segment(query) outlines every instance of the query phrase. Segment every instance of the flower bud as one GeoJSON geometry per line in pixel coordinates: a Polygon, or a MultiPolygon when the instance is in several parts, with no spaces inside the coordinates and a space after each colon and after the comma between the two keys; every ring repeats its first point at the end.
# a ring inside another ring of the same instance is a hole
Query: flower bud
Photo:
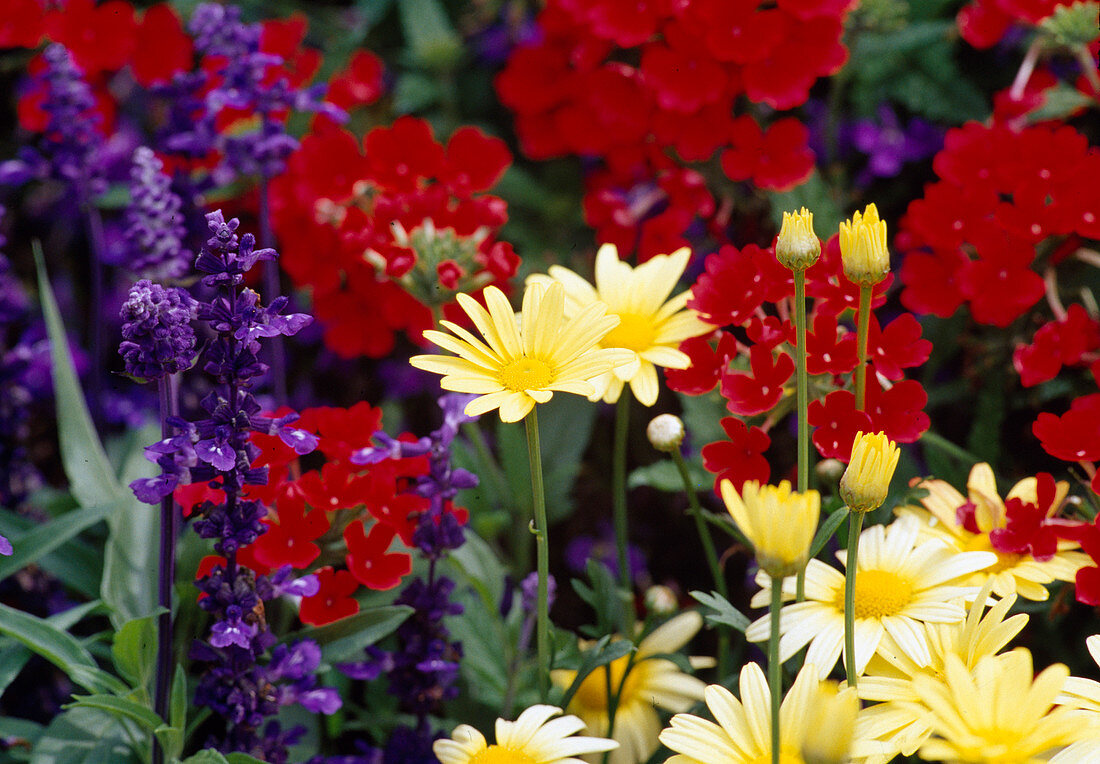
{"type": "Polygon", "coordinates": [[[852,512],[865,513],[878,508],[884,503],[900,454],[898,447],[882,433],[866,434],[861,431],[856,436],[852,450],[851,460],[840,481],[840,495],[852,512]]]}
{"type": "Polygon", "coordinates": [[[670,414],[661,414],[651,420],[646,430],[647,437],[654,448],[660,451],[671,453],[679,449],[685,435],[685,430],[682,420],[677,416],[670,414]]]}
{"type": "Polygon", "coordinates": [[[678,607],[678,601],[676,596],[672,589],[667,586],[661,585],[655,585],[648,588],[645,593],[644,601],[647,610],[656,615],[670,615],[676,611],[678,607]]]}
{"type": "Polygon", "coordinates": [[[800,211],[795,213],[784,212],[781,229],[775,247],[776,257],[781,264],[793,271],[803,271],[815,264],[820,256],[821,250],[820,242],[813,229],[813,214],[803,206],[800,211]]]}
{"type": "Polygon", "coordinates": [[[792,491],[790,481],[782,481],[779,486],[761,485],[755,481],[746,481],[739,495],[729,480],[723,480],[720,485],[721,495],[734,521],[753,545],[759,567],[774,579],[796,574],[806,564],[811,543],[817,528],[820,512],[820,495],[815,489],[800,493],[792,491]]]}
{"type": "Polygon", "coordinates": [[[890,266],[886,238],[886,223],[879,219],[876,206],[870,203],[862,215],[857,211],[850,220],[840,224],[839,237],[843,269],[846,277],[852,282],[861,286],[871,286],[883,280],[889,272],[890,266]]]}

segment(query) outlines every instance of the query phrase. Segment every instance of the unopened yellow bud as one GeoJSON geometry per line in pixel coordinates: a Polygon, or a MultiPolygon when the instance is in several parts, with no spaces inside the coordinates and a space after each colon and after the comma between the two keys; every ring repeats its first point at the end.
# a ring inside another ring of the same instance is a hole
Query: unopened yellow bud
{"type": "Polygon", "coordinates": [[[875,204],[869,204],[862,215],[857,211],[850,220],[840,224],[839,237],[843,268],[846,277],[852,282],[861,286],[868,286],[876,284],[884,279],[889,272],[890,266],[886,240],[887,234],[885,222],[880,220],[875,204]]]}
{"type": "Polygon", "coordinates": [[[805,726],[806,734],[801,747],[801,754],[805,764],[843,764],[849,760],[849,751],[853,737],[855,722],[860,706],[854,687],[838,690],[837,682],[827,681],[820,684],[814,702],[807,704],[809,713],[805,726]]]}
{"type": "Polygon", "coordinates": [[[856,435],[849,464],[840,481],[840,495],[852,512],[865,513],[878,508],[884,503],[900,454],[899,448],[881,432],[872,434],[860,431],[856,435]]]}
{"type": "Polygon", "coordinates": [[[820,495],[815,489],[800,493],[792,491],[790,481],[782,481],[779,486],[761,485],[755,481],[745,482],[739,495],[729,480],[723,480],[720,485],[721,495],[733,519],[754,547],[757,561],[761,569],[775,579],[794,575],[806,564],[812,540],[817,528],[820,512],[820,495]]]}
{"type": "Polygon", "coordinates": [[[781,229],[775,247],[776,257],[781,264],[794,271],[805,270],[815,264],[820,257],[821,249],[820,242],[813,229],[813,214],[803,206],[800,211],[795,213],[784,212],[781,229]]]}

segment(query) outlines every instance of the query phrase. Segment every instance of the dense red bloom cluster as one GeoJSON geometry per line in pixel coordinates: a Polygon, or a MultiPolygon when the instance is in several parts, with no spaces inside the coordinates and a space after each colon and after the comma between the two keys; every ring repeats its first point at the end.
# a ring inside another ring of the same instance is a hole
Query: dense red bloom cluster
{"type": "MultiPolygon", "coordinates": [[[[50,5],[48,10],[40,0],[15,0],[0,19],[0,47],[37,47],[44,38],[67,47],[91,88],[97,103],[97,111],[104,117],[100,127],[106,135],[112,129],[116,107],[108,88],[108,79],[127,65],[138,84],[145,86],[168,81],[176,72],[190,70],[192,63],[192,44],[175,9],[169,3],[160,3],[147,9],[139,16],[130,4],[121,0],[111,0],[97,5],[93,0],[68,0],[50,5]]],[[[17,108],[20,125],[25,129],[37,132],[44,130],[49,116],[41,107],[45,96],[44,83],[33,86],[21,93],[17,108]]],[[[45,67],[40,53],[28,65],[28,71],[34,75],[45,67]]]]}
{"type": "Polygon", "coordinates": [[[948,132],[943,150],[935,158],[934,167],[941,180],[928,186],[923,198],[911,202],[895,243],[906,255],[899,275],[904,287],[900,297],[904,305],[915,312],[949,316],[965,303],[978,323],[1005,327],[1039,300],[1044,292],[1043,280],[1032,268],[1037,246],[1053,235],[1100,239],[1100,217],[1094,205],[1094,179],[1100,171],[1100,149],[1089,146],[1085,137],[1069,126],[1036,126],[1018,130],[1002,125],[968,124],[948,132]]]}
{"type": "Polygon", "coordinates": [[[1013,356],[1013,364],[1026,388],[1055,378],[1064,366],[1076,366],[1085,365],[1098,359],[1095,351],[1100,350],[1100,322],[1090,316],[1080,304],[1074,304],[1069,307],[1062,318],[1044,324],[1035,334],[1030,344],[1017,346],[1013,356]]]}
{"type": "MultiPolygon", "coordinates": [[[[266,532],[252,544],[239,550],[238,562],[264,575],[287,564],[297,570],[311,570],[320,562],[325,564],[316,570],[320,587],[319,593],[302,599],[300,616],[303,621],[318,626],[358,612],[358,603],[353,596],[360,586],[378,590],[394,588],[411,569],[411,556],[405,548],[412,546],[417,515],[428,508],[429,499],[410,492],[411,482],[429,471],[428,457],[391,458],[369,465],[356,465],[349,460],[355,450],[371,445],[371,435],[381,429],[381,411],[362,402],[348,409],[324,407],[303,410],[296,426],[315,434],[326,461],[320,468],[298,474],[297,454],[276,436],[251,435],[262,451],[252,466],[269,468],[268,484],[248,487],[244,497],[263,501],[270,509],[266,532]],[[322,547],[342,537],[347,550],[342,560],[323,555],[322,547]],[[333,568],[342,562],[347,568],[333,568]]],[[[174,496],[186,510],[208,497],[218,499],[220,491],[204,483],[177,488],[174,496]]],[[[466,510],[449,507],[464,523],[466,510]]]]}
{"type": "Polygon", "coordinates": [[[723,147],[721,166],[731,179],[748,181],[767,189],[788,189],[809,177],[814,161],[805,128],[793,119],[780,119],[765,130],[751,115],[734,116],[734,100],[741,95],[780,111],[804,104],[813,82],[838,70],[848,58],[841,37],[844,16],[854,3],[849,0],[764,3],[753,0],[648,0],[629,4],[614,0],[550,0],[536,19],[542,33],[538,42],[517,49],[495,82],[501,101],[515,112],[517,132],[525,154],[536,159],[574,154],[603,159],[603,169],[589,185],[585,216],[604,240],[638,249],[641,259],[673,249],[692,220],[713,214],[713,202],[701,210],[681,203],[661,179],[679,168],[669,157],[675,155],[683,162],[705,161],[723,147]],[[616,216],[617,236],[611,240],[603,228],[616,216]],[[634,227],[628,242],[624,227],[634,227]]]}
{"type": "Polygon", "coordinates": [[[343,357],[382,357],[393,350],[396,332],[405,331],[418,342],[421,331],[432,326],[430,306],[450,303],[457,291],[473,291],[495,281],[504,281],[514,275],[520,261],[508,244],[493,237],[507,218],[505,201],[483,192],[495,184],[512,160],[503,142],[471,127],[459,128],[445,146],[436,141],[426,120],[403,116],[390,127],[375,128],[366,135],[362,149],[349,131],[323,124],[303,138],[300,149],[289,158],[287,171],[271,183],[273,221],[282,243],[280,263],[298,286],[312,289],[315,316],[325,325],[324,343],[343,357]]]}
{"type": "MultiPolygon", "coordinates": [[[[766,432],[787,409],[780,404],[792,391],[795,337],[792,315],[793,282],[791,272],[777,262],[773,250],[750,245],[739,250],[729,245],[707,257],[688,304],[706,320],[723,327],[714,341],[699,337],[682,343],[680,348],[692,358],[691,368],[665,372],[671,389],[694,395],[706,393],[717,385],[731,413],[744,417],[768,414],[761,426],[748,427],[741,419],[727,418],[721,422],[730,440],[709,444],[703,448],[704,467],[740,486],[746,479],[767,480],[770,470],[762,455],[771,443],[766,432]]],[[[814,427],[813,442],[821,455],[847,461],[857,431],[882,431],[897,442],[914,442],[930,425],[923,410],[928,398],[919,381],[904,378],[903,370],[924,364],[931,352],[931,343],[921,338],[921,326],[911,314],[903,314],[882,328],[872,315],[868,345],[869,369],[865,411],[857,411],[854,394],[843,386],[858,364],[855,334],[843,322],[858,302],[858,288],[844,277],[836,236],[825,243],[820,261],[807,271],[807,295],[813,298],[808,316],[807,361],[811,390],[823,391],[809,405],[809,424],[814,427]]],[[[883,304],[890,277],[874,288],[872,306],[883,304]]]]}
{"type": "Polygon", "coordinates": [[[973,0],[960,10],[956,19],[958,28],[962,37],[973,46],[981,49],[990,48],[1001,40],[1012,25],[1018,23],[1034,25],[1051,15],[1058,6],[1072,4],[1072,0],[973,0]]]}

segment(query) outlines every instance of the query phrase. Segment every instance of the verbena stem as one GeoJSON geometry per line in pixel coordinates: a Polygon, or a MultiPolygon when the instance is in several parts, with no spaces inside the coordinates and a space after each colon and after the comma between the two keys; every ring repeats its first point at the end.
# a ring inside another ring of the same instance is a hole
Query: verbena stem
{"type": "MultiPolygon", "coordinates": [[[[810,450],[810,436],[808,422],[808,384],[806,339],[807,327],[805,291],[805,270],[796,270],[793,272],[795,293],[796,359],[797,375],[797,446],[798,450],[797,483],[797,491],[804,494],[809,488],[810,450]]],[[[797,573],[796,584],[796,601],[800,602],[805,599],[805,566],[797,573]]]]}
{"type": "Polygon", "coordinates": [[[782,694],[782,674],[779,651],[780,612],[782,605],[782,577],[771,577],[770,632],[768,650],[768,668],[771,697],[771,764],[780,764],[780,709],[782,694]]]}
{"type": "Polygon", "coordinates": [[[541,700],[546,702],[549,690],[550,652],[550,626],[548,608],[548,583],[549,569],[547,524],[537,413],[537,408],[532,408],[525,421],[527,436],[532,487],[537,555],[537,612],[536,635],[538,662],[538,683],[541,700]]]}
{"type": "MultiPolygon", "coordinates": [[[[687,465],[678,448],[670,452],[674,462],[679,470],[697,530],[716,589],[721,596],[728,600],[728,590],[709,526],[705,520],[702,508],[699,503],[696,489],[691,480],[687,465]]],[[[730,643],[729,627],[725,625],[718,625],[718,677],[720,681],[727,675],[730,643]]]]}
{"type": "Polygon", "coordinates": [[[856,407],[860,412],[865,410],[869,321],[873,286],[860,286],[860,292],[857,319],[857,336],[858,364],[856,370],[855,385],[856,407]]]}
{"type": "Polygon", "coordinates": [[[855,617],[855,591],[859,538],[865,513],[855,512],[849,512],[849,533],[846,563],[844,616],[845,622],[844,638],[845,642],[845,664],[848,686],[855,689],[857,682],[856,672],[854,627],[855,617]]]}

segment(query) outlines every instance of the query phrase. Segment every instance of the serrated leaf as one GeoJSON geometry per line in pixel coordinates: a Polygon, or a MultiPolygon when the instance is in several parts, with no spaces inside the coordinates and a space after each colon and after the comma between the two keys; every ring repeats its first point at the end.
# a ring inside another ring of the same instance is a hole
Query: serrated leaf
{"type": "Polygon", "coordinates": [[[705,620],[712,625],[717,624],[730,626],[742,633],[747,629],[751,621],[737,609],[726,599],[717,592],[713,591],[708,594],[701,591],[693,591],[689,593],[695,600],[714,611],[709,613],[704,613],[705,620]]]}
{"type": "Polygon", "coordinates": [[[1083,108],[1097,104],[1095,99],[1064,83],[1060,83],[1044,91],[1044,99],[1042,104],[1037,108],[1027,113],[1026,119],[1029,123],[1033,123],[1051,120],[1063,120],[1083,108]]]}
{"type": "Polygon", "coordinates": [[[635,649],[635,645],[628,640],[617,640],[609,644],[612,635],[605,635],[589,650],[585,652],[575,677],[565,692],[560,702],[562,708],[567,707],[587,676],[597,669],[631,653],[635,649]]]}

